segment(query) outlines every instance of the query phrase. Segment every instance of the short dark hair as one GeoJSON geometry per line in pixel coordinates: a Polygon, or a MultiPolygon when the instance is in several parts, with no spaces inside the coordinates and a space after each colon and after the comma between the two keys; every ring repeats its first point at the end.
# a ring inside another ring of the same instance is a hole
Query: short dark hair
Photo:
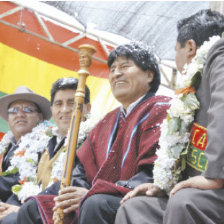
{"type": "MultiPolygon", "coordinates": [[[[76,90],[78,85],[78,79],[71,77],[67,77],[69,78],[63,78],[59,79],[55,82],[53,83],[51,91],[51,104],[52,106],[54,101],[55,95],[59,90],[63,90],[68,89],[76,90]]],[[[85,104],[90,102],[90,91],[88,87],[86,85],[85,87],[85,101],[84,99],[85,104]]]]}
{"type": "Polygon", "coordinates": [[[205,10],[201,10],[195,14],[187,18],[178,21],[177,27],[178,33],[177,41],[179,42],[181,47],[184,47],[187,40],[193,39],[196,43],[196,44],[199,48],[203,43],[205,41],[209,40],[209,36],[210,37],[217,35],[221,36],[222,32],[224,32],[224,16],[218,12],[214,11],[209,10],[211,9],[207,9],[205,10]]]}
{"type": "Polygon", "coordinates": [[[128,59],[132,59],[136,65],[144,71],[148,70],[154,73],[153,81],[149,84],[151,88],[150,89],[151,92],[155,92],[157,91],[160,84],[160,73],[157,61],[151,49],[147,46],[137,42],[132,42],[128,44],[121,45],[114,49],[110,54],[108,58],[108,67],[110,68],[114,61],[119,57],[125,57],[128,59]]]}

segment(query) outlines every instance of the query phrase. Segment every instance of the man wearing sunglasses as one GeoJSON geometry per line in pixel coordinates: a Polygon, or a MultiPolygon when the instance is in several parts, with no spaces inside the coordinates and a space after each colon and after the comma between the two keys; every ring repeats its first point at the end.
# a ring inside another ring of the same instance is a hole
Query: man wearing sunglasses
{"type": "Polygon", "coordinates": [[[18,173],[13,174],[13,173],[8,174],[5,172],[11,164],[10,162],[15,150],[17,149],[21,141],[21,137],[32,131],[32,129],[45,119],[48,120],[51,116],[50,106],[50,102],[45,98],[41,96],[36,94],[31,90],[23,86],[19,86],[16,90],[14,94],[7,95],[0,98],[0,116],[7,121],[11,131],[7,133],[0,143],[0,153],[3,157],[1,166],[0,185],[0,199],[5,202],[12,193],[11,188],[12,186],[18,183],[18,173]]]}

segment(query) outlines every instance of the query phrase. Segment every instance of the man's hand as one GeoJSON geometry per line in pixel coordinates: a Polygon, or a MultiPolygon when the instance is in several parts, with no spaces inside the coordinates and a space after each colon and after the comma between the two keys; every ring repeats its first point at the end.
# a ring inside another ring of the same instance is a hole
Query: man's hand
{"type": "Polygon", "coordinates": [[[138,186],[133,190],[127,193],[123,198],[120,203],[121,204],[122,204],[129,199],[134,197],[138,195],[155,196],[160,197],[165,195],[165,192],[163,191],[159,188],[153,184],[151,183],[145,183],[138,186]]]}
{"type": "Polygon", "coordinates": [[[0,219],[1,221],[4,217],[13,212],[17,212],[18,211],[20,207],[13,205],[1,202],[0,203],[0,219]]]}
{"type": "Polygon", "coordinates": [[[183,181],[182,181],[175,185],[171,192],[170,193],[170,197],[176,193],[178,191],[184,188],[197,188],[202,190],[206,190],[219,189],[223,187],[223,180],[221,179],[210,179],[206,178],[203,176],[195,176],[183,181]]]}
{"type": "Polygon", "coordinates": [[[80,187],[74,187],[70,186],[60,190],[59,195],[60,196],[58,196],[54,198],[55,202],[55,207],[53,208],[54,212],[55,212],[57,208],[61,208],[65,214],[68,213],[69,213],[77,209],[81,200],[83,197],[88,191],[87,189],[80,187]]]}

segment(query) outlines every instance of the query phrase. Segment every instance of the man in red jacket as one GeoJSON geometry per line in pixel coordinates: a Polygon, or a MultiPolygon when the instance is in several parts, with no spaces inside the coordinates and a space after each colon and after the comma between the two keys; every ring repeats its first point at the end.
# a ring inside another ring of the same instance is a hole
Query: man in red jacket
{"type": "MultiPolygon", "coordinates": [[[[169,98],[162,96],[154,96],[160,83],[160,74],[156,60],[154,56],[150,50],[136,43],[131,44],[121,45],[111,52],[108,59],[108,64],[110,71],[109,79],[113,94],[122,105],[105,116],[90,133],[88,138],[77,152],[77,156],[79,160],[79,165],[74,168],[75,180],[72,180],[73,187],[68,187],[69,190],[60,192],[59,196],[55,198],[56,204],[55,209],[59,207],[63,208],[65,215],[79,208],[79,224],[92,223],[113,223],[122,196],[139,184],[153,181],[152,176],[153,163],[156,157],[155,152],[158,145],[158,141],[160,134],[160,125],[162,121],[166,116],[166,111],[169,106],[169,98]],[[76,173],[82,173],[81,177],[85,176],[88,188],[77,187],[77,180],[81,178],[76,173]]],[[[34,204],[36,202],[31,202],[32,212],[27,207],[20,210],[18,223],[30,223],[38,217],[32,211],[38,211],[34,204]]]]}

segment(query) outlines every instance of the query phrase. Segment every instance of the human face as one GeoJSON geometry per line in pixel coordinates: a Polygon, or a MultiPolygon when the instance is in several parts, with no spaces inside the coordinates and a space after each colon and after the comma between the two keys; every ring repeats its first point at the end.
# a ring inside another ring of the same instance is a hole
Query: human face
{"type": "Polygon", "coordinates": [[[9,112],[11,108],[12,111],[14,107],[15,108],[19,109],[17,113],[8,113],[8,123],[11,130],[14,136],[16,141],[17,141],[24,135],[31,131],[43,118],[42,119],[42,114],[37,112],[38,110],[35,104],[31,102],[27,101],[19,100],[21,101],[16,101],[11,104],[9,108],[9,112]],[[31,108],[35,110],[28,112],[24,112],[23,109],[24,108],[31,108]]]}
{"type": "Polygon", "coordinates": [[[151,83],[153,79],[153,73],[149,71],[144,71],[136,65],[132,59],[128,59],[125,57],[118,57],[113,63],[110,68],[110,70],[109,79],[113,95],[120,102],[121,102],[125,109],[132,103],[136,101],[139,97],[143,96],[150,88],[148,83],[151,83]]]}
{"type": "Polygon", "coordinates": [[[74,108],[74,102],[75,90],[70,89],[66,89],[64,90],[60,90],[56,92],[54,100],[52,107],[51,105],[52,116],[58,128],[61,135],[64,136],[67,134],[69,128],[73,110],[74,108]]]}
{"type": "MultiPolygon", "coordinates": [[[[70,126],[70,122],[72,117],[72,115],[75,105],[74,99],[76,91],[71,89],[67,89],[63,90],[60,90],[56,92],[53,104],[51,107],[52,115],[55,122],[61,135],[64,136],[66,135],[70,126]]],[[[86,108],[88,104],[84,104],[83,111],[83,113],[86,113],[90,111],[87,109],[86,108]]]]}

